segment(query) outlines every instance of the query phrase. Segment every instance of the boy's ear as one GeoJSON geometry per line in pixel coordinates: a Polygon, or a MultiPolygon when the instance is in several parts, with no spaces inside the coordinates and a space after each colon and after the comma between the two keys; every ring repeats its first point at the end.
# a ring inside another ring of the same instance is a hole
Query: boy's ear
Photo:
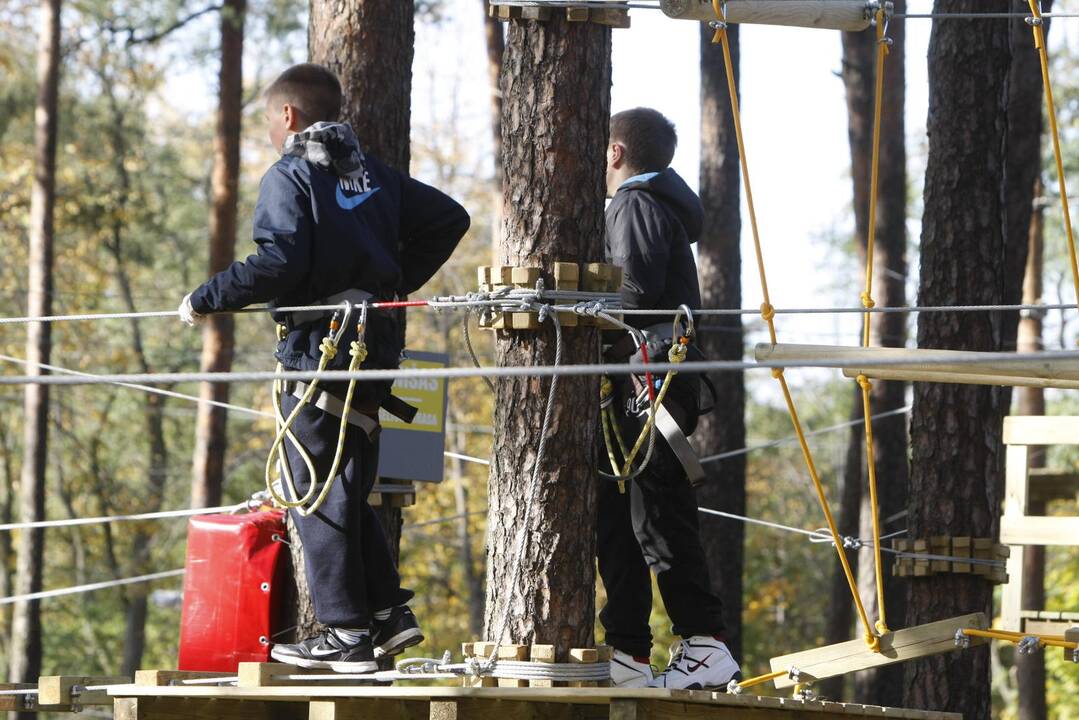
{"type": "Polygon", "coordinates": [[[625,154],[624,147],[619,143],[613,142],[609,145],[611,156],[611,166],[615,169],[620,169],[624,161],[625,154]]]}
{"type": "Polygon", "coordinates": [[[297,109],[295,106],[289,103],[285,103],[282,107],[283,118],[286,129],[293,131],[299,130],[299,119],[297,109]]]}

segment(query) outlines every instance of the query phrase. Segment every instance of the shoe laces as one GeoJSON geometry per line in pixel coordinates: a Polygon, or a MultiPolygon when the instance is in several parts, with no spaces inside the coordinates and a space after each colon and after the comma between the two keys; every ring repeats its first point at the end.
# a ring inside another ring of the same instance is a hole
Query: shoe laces
{"type": "Polygon", "coordinates": [[[680,663],[684,657],[686,650],[686,644],[684,641],[680,641],[672,647],[670,659],[664,672],[668,671],[680,663]]]}

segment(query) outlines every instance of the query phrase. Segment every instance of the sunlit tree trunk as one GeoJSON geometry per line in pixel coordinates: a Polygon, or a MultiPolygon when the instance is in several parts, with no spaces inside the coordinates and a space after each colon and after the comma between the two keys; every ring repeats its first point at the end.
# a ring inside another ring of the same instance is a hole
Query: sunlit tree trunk
{"type": "MultiPolygon", "coordinates": [[[[246,0],[227,0],[221,16],[221,56],[219,74],[217,123],[214,141],[214,160],[208,270],[210,276],[227,268],[235,258],[243,85],[242,62],[246,0]]],[[[221,504],[227,443],[227,410],[203,403],[198,406],[191,495],[191,507],[210,507],[221,504]]],[[[234,317],[226,312],[208,316],[203,325],[201,372],[228,372],[232,365],[234,345],[234,317]]],[[[200,388],[200,399],[225,403],[229,400],[230,385],[226,383],[204,383],[200,388]]]]}
{"type": "MultiPolygon", "coordinates": [[[[595,520],[597,471],[598,377],[564,377],[559,380],[545,458],[532,485],[550,378],[519,377],[496,380],[494,445],[489,483],[489,504],[486,635],[497,641],[505,617],[507,642],[554,644],[563,658],[568,649],[592,644],[595,613],[595,520]],[[514,572],[520,542],[524,542],[519,574],[514,572]]],[[[611,29],[595,23],[570,23],[556,10],[548,22],[512,21],[509,26],[501,82],[504,103],[502,116],[505,219],[498,261],[501,265],[542,267],[549,273],[553,261],[592,262],[603,257],[604,148],[609,134],[611,29]]],[[[554,333],[548,324],[540,331],[499,331],[495,353],[500,366],[550,365],[554,360],[554,333]]],[[[597,331],[579,327],[564,330],[564,363],[585,363],[597,360],[597,331]]]]}
{"type": "MultiPolygon", "coordinates": [[[[712,43],[714,31],[702,25],[700,41],[701,103],[700,196],[704,209],[704,232],[698,244],[698,268],[703,307],[736,308],[741,307],[741,233],[739,160],[723,56],[720,47],[712,43]]],[[[744,560],[744,524],[702,516],[701,537],[714,589],[722,600],[726,640],[736,658],[742,658],[742,580],[744,560]]],[[[743,372],[712,373],[711,378],[717,393],[714,411],[702,417],[693,438],[700,455],[707,456],[745,447],[745,390],[743,372]]],[[[746,508],[746,455],[739,455],[705,465],[707,480],[696,492],[701,506],[744,516],[746,508]]],[[[745,349],[741,315],[701,317],[699,343],[703,352],[711,360],[741,360],[745,349]]],[[[737,24],[728,29],[733,69],[737,78],[740,46],[737,24]]]]}
{"type": "MultiPolygon", "coordinates": [[[[1019,303],[1027,251],[1033,182],[1038,161],[1037,132],[1031,132],[1032,115],[1040,115],[1040,102],[1018,101],[1018,89],[1039,86],[1039,76],[1014,55],[1032,52],[1030,32],[1021,20],[960,27],[955,23],[935,23],[929,47],[929,151],[924,194],[919,305],[1019,303]],[[1020,180],[1034,162],[1035,170],[1028,183],[1020,180]],[[1032,140],[1035,147],[1020,152],[1032,140]]],[[[910,538],[936,535],[994,537],[998,535],[1004,459],[1001,422],[1010,405],[1011,390],[994,387],[916,383],[911,425],[912,456],[908,524],[910,538]]],[[[969,720],[989,719],[991,713],[989,648],[983,646],[914,661],[907,666],[903,704],[908,707],[960,712],[969,720]]],[[[923,313],[918,320],[918,347],[994,351],[1016,347],[1017,313],[923,313]]],[[[909,580],[908,626],[975,611],[992,616],[993,587],[982,575],[943,574],[909,580]]],[[[933,12],[1010,12],[1017,6],[1005,0],[937,0],[933,12]]]]}
{"type": "MultiPolygon", "coordinates": [[[[29,226],[28,313],[33,316],[52,315],[54,220],[60,41],[60,0],[41,0],[37,60],[37,94],[34,135],[34,169],[29,226]]],[[[25,389],[23,459],[20,483],[19,516],[22,522],[44,520],[49,401],[48,387],[44,385],[28,385],[25,389]]],[[[41,672],[42,652],[40,601],[17,602],[13,611],[9,666],[9,677],[14,682],[34,681],[41,672]]],[[[42,528],[20,532],[17,551],[15,594],[39,592],[42,588],[44,552],[44,534],[42,528]]],[[[28,326],[26,353],[29,375],[47,374],[37,364],[50,362],[51,332],[48,323],[33,323],[28,326]]]]}

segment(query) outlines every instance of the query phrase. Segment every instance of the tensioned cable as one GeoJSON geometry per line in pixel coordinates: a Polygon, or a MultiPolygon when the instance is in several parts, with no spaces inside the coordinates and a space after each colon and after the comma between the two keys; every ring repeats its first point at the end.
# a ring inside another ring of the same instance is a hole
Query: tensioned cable
{"type": "Polygon", "coordinates": [[[31,601],[88,592],[115,587],[164,579],[179,576],[185,573],[185,569],[178,569],[134,577],[101,582],[59,589],[0,598],[0,606],[17,602],[31,601]]]}
{"type": "Polygon", "coordinates": [[[92,385],[132,383],[229,382],[235,383],[266,382],[279,378],[295,381],[306,381],[318,377],[325,381],[346,381],[354,378],[360,381],[385,381],[401,379],[420,379],[490,377],[540,377],[612,374],[623,375],[666,372],[673,369],[681,373],[703,373],[746,370],[777,370],[791,368],[841,369],[857,365],[861,368],[959,364],[977,366],[1004,361],[1034,363],[1053,360],[1079,360],[1079,351],[1050,351],[1031,353],[999,352],[977,352],[960,358],[953,355],[933,355],[934,350],[926,349],[916,358],[871,358],[852,360],[835,360],[815,359],[753,362],[745,361],[707,361],[676,363],[587,364],[552,366],[531,366],[376,369],[354,371],[292,371],[285,373],[270,371],[110,374],[90,377],[45,375],[37,376],[0,375],[0,385],[92,385]]]}
{"type": "MultiPolygon", "coordinates": [[[[795,434],[787,437],[763,443],[700,458],[701,463],[709,463],[743,455],[759,450],[772,448],[785,444],[797,442],[798,438],[795,434]]],[[[805,437],[813,437],[863,424],[863,419],[859,419],[841,423],[811,431],[805,433],[805,437]]],[[[909,413],[912,406],[905,406],[894,410],[873,414],[872,419],[876,420],[909,413]]]]}
{"type": "MultiPolygon", "coordinates": [[[[987,312],[1010,311],[1038,311],[1079,309],[1075,303],[1060,304],[1002,304],[980,305],[875,307],[868,309],[862,307],[772,308],[774,315],[820,314],[905,313],[987,312]]],[[[93,313],[41,316],[0,317],[0,325],[14,324],[97,321],[110,320],[167,318],[178,319],[177,311],[146,311],[144,312],[93,313]]],[[[251,314],[277,312],[321,311],[328,312],[342,307],[338,305],[312,305],[272,309],[264,306],[246,308],[214,314],[251,314]]],[[[503,304],[518,304],[503,300],[445,303],[435,299],[432,304],[411,306],[439,310],[491,306],[503,304]]],[[[700,308],[692,311],[695,316],[730,316],[759,314],[759,308],[700,308]]],[[[680,309],[634,309],[610,307],[609,311],[616,314],[631,315],[677,315],[680,309]]],[[[558,311],[573,312],[574,306],[555,306],[558,311]]],[[[540,297],[547,296],[549,292],[544,292],[540,297]]],[[[380,308],[372,306],[373,311],[380,308]]]]}
{"type": "Polygon", "coordinates": [[[247,508],[247,502],[233,505],[204,508],[149,512],[148,513],[55,520],[0,524],[0,531],[6,531],[28,529],[64,527],[159,519],[179,518],[218,513],[231,513],[247,508]]]}

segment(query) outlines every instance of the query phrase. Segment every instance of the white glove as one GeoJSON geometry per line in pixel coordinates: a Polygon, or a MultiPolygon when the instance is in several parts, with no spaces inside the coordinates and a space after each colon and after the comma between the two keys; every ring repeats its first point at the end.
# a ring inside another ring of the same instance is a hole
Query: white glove
{"type": "Polygon", "coordinates": [[[191,296],[189,292],[183,299],[177,311],[181,321],[185,323],[189,326],[193,327],[199,324],[204,320],[205,316],[193,310],[190,300],[191,296]]]}

